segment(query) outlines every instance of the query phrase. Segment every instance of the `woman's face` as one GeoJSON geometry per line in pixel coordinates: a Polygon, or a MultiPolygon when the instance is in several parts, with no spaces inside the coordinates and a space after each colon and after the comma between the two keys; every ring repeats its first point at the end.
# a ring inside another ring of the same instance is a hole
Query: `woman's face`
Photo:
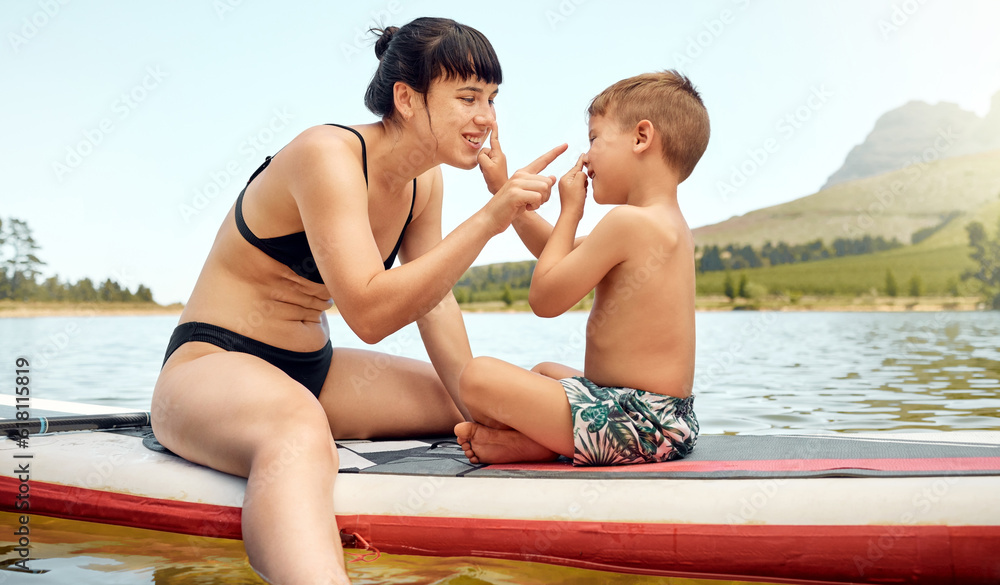
{"type": "Polygon", "coordinates": [[[476,168],[479,150],[484,146],[490,129],[495,119],[494,100],[498,92],[498,85],[486,83],[476,78],[458,80],[454,79],[439,78],[431,84],[426,96],[427,111],[416,115],[429,117],[428,129],[433,134],[437,147],[435,155],[439,162],[463,169],[476,168]]]}

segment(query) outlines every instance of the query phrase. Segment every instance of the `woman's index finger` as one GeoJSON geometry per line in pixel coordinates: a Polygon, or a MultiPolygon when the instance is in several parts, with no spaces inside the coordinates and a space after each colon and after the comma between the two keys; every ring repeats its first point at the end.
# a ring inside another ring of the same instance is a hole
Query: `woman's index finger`
{"type": "Polygon", "coordinates": [[[564,143],[547,152],[523,168],[523,170],[531,174],[538,174],[544,169],[567,149],[568,145],[564,143]]]}
{"type": "Polygon", "coordinates": [[[490,144],[492,149],[497,150],[502,152],[499,144],[498,131],[498,124],[495,118],[492,123],[491,128],[490,144]]]}

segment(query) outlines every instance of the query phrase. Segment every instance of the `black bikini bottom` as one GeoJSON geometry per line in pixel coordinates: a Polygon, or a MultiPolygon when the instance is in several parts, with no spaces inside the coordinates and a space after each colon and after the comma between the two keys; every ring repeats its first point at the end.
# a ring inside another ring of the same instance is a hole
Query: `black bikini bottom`
{"type": "Polygon", "coordinates": [[[332,343],[328,340],[326,345],[320,350],[309,352],[297,352],[276,347],[247,337],[215,325],[199,322],[187,322],[177,326],[172,334],[165,354],[164,363],[182,344],[193,341],[210,343],[225,350],[246,353],[260,358],[280,369],[290,377],[304,386],[318,398],[329,371],[333,352],[332,343]]]}

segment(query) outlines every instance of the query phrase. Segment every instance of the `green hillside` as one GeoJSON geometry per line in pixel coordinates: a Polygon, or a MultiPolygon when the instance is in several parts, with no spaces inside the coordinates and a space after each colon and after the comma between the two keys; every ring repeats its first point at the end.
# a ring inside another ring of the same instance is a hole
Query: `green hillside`
{"type": "Polygon", "coordinates": [[[528,261],[510,262],[471,267],[452,289],[459,303],[490,302],[504,300],[506,293],[509,301],[519,301],[527,299],[532,275],[535,264],[534,260],[528,261]]]}
{"type": "MultiPolygon", "coordinates": [[[[786,203],[758,210],[718,223],[693,230],[697,246],[747,244],[758,248],[768,241],[801,244],[820,238],[829,243],[838,238],[856,238],[866,234],[909,243],[913,232],[938,225],[954,211],[962,212],[967,218],[983,206],[996,200],[1000,190],[1000,150],[916,165],[875,177],[838,184],[814,194],[786,203]]],[[[968,222],[959,216],[947,228],[963,227],[968,222]]]]}
{"type": "MultiPolygon", "coordinates": [[[[915,275],[919,276],[925,295],[951,295],[957,286],[961,296],[977,294],[968,285],[960,281],[961,274],[975,265],[969,256],[970,250],[965,226],[974,220],[983,223],[990,234],[995,233],[1000,217],[1000,197],[992,201],[973,212],[964,212],[950,221],[940,230],[918,244],[877,253],[742,270],[733,275],[746,274],[750,282],[771,294],[844,295],[885,294],[886,272],[891,269],[899,284],[902,295],[906,295],[909,280],[915,275]]],[[[505,285],[512,289],[511,301],[526,300],[534,260],[472,267],[455,287],[456,296],[462,304],[503,300],[505,285]]],[[[697,287],[699,295],[722,295],[726,272],[718,271],[698,274],[697,287]]]]}
{"type": "MultiPolygon", "coordinates": [[[[958,283],[961,274],[975,265],[969,257],[968,237],[964,227],[973,220],[985,224],[989,232],[994,234],[1000,214],[1000,200],[995,193],[991,201],[974,212],[964,213],[951,221],[941,230],[918,244],[874,254],[836,258],[825,260],[744,270],[750,282],[765,287],[768,292],[774,294],[798,293],[824,295],[856,295],[870,293],[873,289],[885,295],[886,271],[891,269],[904,295],[909,280],[916,274],[921,280],[926,294],[947,295],[958,283]]],[[[699,273],[697,284],[699,294],[722,294],[725,273],[721,272],[699,273]]]]}

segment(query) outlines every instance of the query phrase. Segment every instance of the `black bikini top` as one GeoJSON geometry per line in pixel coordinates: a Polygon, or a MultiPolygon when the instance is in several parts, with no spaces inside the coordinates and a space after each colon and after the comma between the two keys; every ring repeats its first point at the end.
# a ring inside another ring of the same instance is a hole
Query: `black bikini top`
{"type": "MultiPolygon", "coordinates": [[[[235,210],[235,219],[238,229],[246,240],[272,258],[292,269],[296,274],[313,282],[323,284],[323,280],[320,274],[304,231],[271,238],[258,238],[247,226],[242,213],[242,203],[246,188],[245,186],[237,198],[235,210]]],[[[392,252],[384,262],[384,269],[389,270],[394,262],[402,242],[405,231],[412,219],[416,190],[416,179],[413,179],[413,197],[409,214],[405,224],[392,252]]],[[[363,169],[366,185],[368,184],[366,146],[363,137],[355,129],[337,124],[326,124],[350,130],[361,140],[363,169]]],[[[264,162],[249,178],[247,185],[268,166],[273,157],[268,155],[264,162]]]]}

